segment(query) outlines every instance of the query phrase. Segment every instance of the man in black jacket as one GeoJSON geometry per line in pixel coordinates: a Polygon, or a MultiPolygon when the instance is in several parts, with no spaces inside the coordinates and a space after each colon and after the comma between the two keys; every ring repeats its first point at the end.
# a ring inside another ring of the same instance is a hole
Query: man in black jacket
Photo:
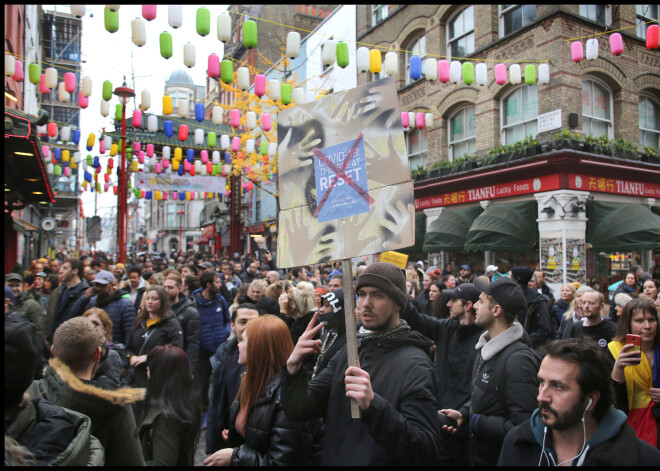
{"type": "Polygon", "coordinates": [[[535,348],[538,348],[548,341],[553,339],[553,333],[549,310],[549,306],[545,296],[534,289],[529,287],[529,283],[534,275],[533,269],[521,266],[512,268],[511,273],[511,277],[521,288],[525,298],[526,304],[526,309],[521,310],[518,314],[518,320],[523,326],[532,339],[535,348]]]}
{"type": "MultiPolygon", "coordinates": [[[[72,258],[65,261],[60,268],[59,274],[61,283],[59,288],[50,295],[56,298],[54,311],[48,311],[47,322],[49,329],[48,341],[52,343],[52,338],[55,331],[61,323],[68,319],[73,306],[90,286],[86,279],[80,279],[83,272],[84,266],[83,262],[76,258],[72,258]]],[[[123,339],[115,339],[119,342],[123,339]]]]}
{"type": "MultiPolygon", "coordinates": [[[[536,405],[538,361],[531,348],[523,343],[524,329],[516,320],[517,314],[527,306],[520,286],[508,277],[502,277],[489,284],[476,277],[474,286],[482,292],[476,305],[476,325],[487,329],[476,344],[479,354],[474,365],[471,399],[458,410],[444,408],[440,412],[457,421],[458,428],[467,423],[470,431],[469,454],[473,466],[492,466],[496,464],[506,432],[529,418],[536,405]]],[[[444,425],[447,430],[455,432],[456,427],[444,425]]]]}
{"type": "Polygon", "coordinates": [[[192,373],[196,372],[198,358],[199,354],[200,336],[200,318],[195,300],[181,292],[182,284],[181,278],[174,273],[170,273],[164,281],[163,286],[170,299],[172,311],[179,322],[183,331],[184,349],[188,357],[192,373]]]}
{"type": "Polygon", "coordinates": [[[650,466],[660,467],[660,451],[638,438],[623,412],[614,408],[614,393],[611,382],[612,363],[603,350],[592,339],[569,339],[548,343],[543,349],[546,353],[538,372],[540,383],[537,400],[539,405],[530,419],[511,429],[506,436],[497,465],[506,466],[650,466]]]}
{"type": "Polygon", "coordinates": [[[433,465],[437,463],[440,432],[437,415],[437,380],[430,356],[432,342],[410,328],[399,316],[408,303],[404,277],[400,269],[389,263],[377,262],[370,265],[357,279],[358,306],[363,326],[358,335],[358,355],[360,367],[348,366],[346,349],[337,352],[324,370],[308,383],[302,364],[306,357],[321,351],[321,340],[313,340],[324,324],[315,325],[319,314],[314,315],[307,328],[298,341],[282,373],[282,406],[290,420],[303,421],[323,416],[325,423],[323,442],[322,465],[433,465]],[[349,398],[355,400],[361,412],[361,420],[351,420],[351,410],[349,398]]]}

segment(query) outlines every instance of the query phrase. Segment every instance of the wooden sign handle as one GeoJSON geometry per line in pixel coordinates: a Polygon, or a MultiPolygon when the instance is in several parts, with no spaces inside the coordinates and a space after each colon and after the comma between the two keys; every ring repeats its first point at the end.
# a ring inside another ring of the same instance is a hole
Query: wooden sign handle
{"type": "MultiPolygon", "coordinates": [[[[346,330],[346,347],[348,359],[348,366],[353,366],[360,367],[358,355],[356,329],[356,321],[354,309],[354,299],[352,273],[352,260],[349,258],[342,260],[342,281],[344,296],[344,306],[346,330]]],[[[351,399],[351,418],[357,419],[361,418],[362,413],[355,399],[351,399]]]]}

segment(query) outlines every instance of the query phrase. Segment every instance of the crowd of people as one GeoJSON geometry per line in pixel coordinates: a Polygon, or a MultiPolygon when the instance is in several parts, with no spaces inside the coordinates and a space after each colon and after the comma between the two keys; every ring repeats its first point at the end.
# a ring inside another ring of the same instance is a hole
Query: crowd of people
{"type": "Polygon", "coordinates": [[[541,270],[519,265],[502,274],[493,264],[475,277],[469,265],[424,268],[424,262],[411,263],[404,269],[365,257],[346,278],[341,262],[280,269],[267,250],[260,259],[252,255],[230,260],[194,253],[153,258],[132,256],[126,265],[88,256],[34,260],[26,270],[16,269],[5,278],[5,465],[193,465],[200,437],[204,433],[207,466],[328,465],[448,465],[453,466],[542,465],[660,465],[660,380],[659,281],[634,266],[614,294],[608,311],[603,292],[575,283],[564,284],[556,299],[541,270]],[[354,320],[357,333],[357,365],[348,365],[346,319],[354,320]],[[347,293],[355,294],[354,312],[344,312],[347,293]]]}

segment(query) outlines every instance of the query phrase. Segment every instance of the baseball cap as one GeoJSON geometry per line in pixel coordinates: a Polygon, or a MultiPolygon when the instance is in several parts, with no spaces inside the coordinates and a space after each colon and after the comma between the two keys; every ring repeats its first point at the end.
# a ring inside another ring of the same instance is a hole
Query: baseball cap
{"type": "Polygon", "coordinates": [[[17,281],[21,282],[23,281],[23,277],[20,274],[16,273],[10,273],[6,275],[5,280],[7,282],[16,280],[17,281]]]}
{"type": "MultiPolygon", "coordinates": [[[[491,283],[486,282],[478,278],[474,279],[474,285],[476,289],[493,297],[497,303],[508,313],[514,314],[526,309],[527,304],[520,286],[515,281],[508,277],[502,277],[491,283]]],[[[459,285],[463,286],[464,284],[459,285]]]]}
{"type": "Polygon", "coordinates": [[[12,289],[7,286],[5,286],[5,299],[9,299],[12,304],[14,303],[14,298],[15,300],[14,294],[12,289]]]}
{"type": "Polygon", "coordinates": [[[496,272],[498,270],[498,266],[492,265],[488,265],[486,269],[486,272],[496,272]]]}
{"type": "Polygon", "coordinates": [[[110,283],[111,284],[115,282],[115,278],[113,274],[108,271],[103,270],[98,273],[95,277],[92,283],[106,284],[110,283]]]}
{"type": "Polygon", "coordinates": [[[470,301],[474,304],[478,301],[480,296],[481,290],[477,289],[473,283],[463,283],[454,289],[444,289],[443,293],[451,299],[464,299],[470,301]]]}
{"type": "Polygon", "coordinates": [[[461,267],[461,269],[470,270],[470,266],[466,264],[462,265],[461,265],[460,269],[461,267]]]}

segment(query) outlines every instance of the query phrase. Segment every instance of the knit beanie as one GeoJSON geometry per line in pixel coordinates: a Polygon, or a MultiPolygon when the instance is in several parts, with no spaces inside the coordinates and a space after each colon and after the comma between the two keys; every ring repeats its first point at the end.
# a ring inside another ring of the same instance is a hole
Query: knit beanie
{"type": "Polygon", "coordinates": [[[401,270],[393,264],[385,262],[375,262],[368,266],[364,272],[357,278],[356,291],[365,286],[377,287],[392,299],[405,311],[408,301],[408,297],[406,293],[406,285],[405,278],[401,270]]]}

